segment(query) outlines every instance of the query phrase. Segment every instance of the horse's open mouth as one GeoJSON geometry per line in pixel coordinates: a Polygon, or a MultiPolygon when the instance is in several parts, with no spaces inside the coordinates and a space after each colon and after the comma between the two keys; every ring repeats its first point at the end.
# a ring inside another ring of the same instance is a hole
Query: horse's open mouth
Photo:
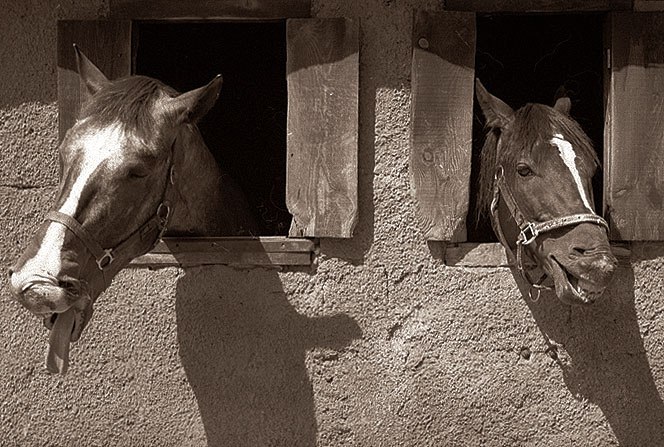
{"type": "Polygon", "coordinates": [[[587,305],[592,304],[603,294],[605,287],[596,284],[586,279],[577,277],[572,274],[560,263],[552,256],[549,256],[551,261],[549,264],[551,271],[549,272],[554,281],[556,294],[559,299],[568,304],[582,304],[587,305]]]}

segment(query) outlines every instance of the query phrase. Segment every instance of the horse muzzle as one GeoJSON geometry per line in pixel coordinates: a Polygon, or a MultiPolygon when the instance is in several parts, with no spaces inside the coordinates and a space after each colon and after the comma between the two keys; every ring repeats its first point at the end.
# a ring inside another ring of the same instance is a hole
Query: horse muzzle
{"type": "Polygon", "coordinates": [[[45,325],[48,329],[52,329],[58,315],[73,308],[76,314],[74,327],[71,336],[72,341],[78,340],[83,329],[91,317],[92,301],[88,294],[83,292],[77,280],[58,281],[52,278],[32,277],[22,279],[12,273],[10,282],[12,294],[17,301],[24,307],[37,316],[43,319],[45,325]]]}
{"type": "Polygon", "coordinates": [[[554,282],[556,294],[560,300],[568,304],[576,304],[587,305],[592,304],[598,300],[610,283],[617,264],[616,258],[610,252],[588,256],[580,260],[562,262],[554,256],[550,255],[547,269],[554,282]]]}

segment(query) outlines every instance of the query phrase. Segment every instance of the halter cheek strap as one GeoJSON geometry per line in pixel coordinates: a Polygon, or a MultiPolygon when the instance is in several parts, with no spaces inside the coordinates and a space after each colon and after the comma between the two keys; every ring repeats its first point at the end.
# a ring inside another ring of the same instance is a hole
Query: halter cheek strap
{"type": "Polygon", "coordinates": [[[95,239],[74,217],[58,211],[50,211],[44,219],[54,222],[60,223],[80,239],[94,258],[97,266],[102,276],[104,287],[108,287],[109,283],[106,279],[105,271],[110,268],[117,258],[128,257],[135,254],[137,246],[140,254],[149,251],[159,242],[166,230],[169,219],[172,214],[172,203],[167,199],[174,183],[174,167],[171,165],[162,199],[155,213],[144,223],[121,242],[114,247],[104,249],[95,239]]]}
{"type": "Polygon", "coordinates": [[[57,222],[63,225],[73,233],[82,241],[93,256],[99,269],[103,271],[107,269],[111,266],[115,259],[124,255],[128,248],[135,246],[146,246],[145,241],[150,241],[147,250],[148,252],[157,243],[165,231],[171,210],[170,204],[167,200],[159,204],[155,214],[135,231],[119,244],[113,248],[103,249],[90,234],[77,220],[70,216],[58,211],[52,211],[47,214],[45,218],[50,221],[57,222]]]}
{"type": "Polygon", "coordinates": [[[502,245],[506,248],[508,259],[511,265],[515,266],[524,280],[531,286],[531,298],[533,289],[552,289],[541,284],[548,276],[544,274],[538,281],[532,281],[523,265],[523,247],[534,242],[539,235],[559,228],[576,225],[582,223],[590,223],[604,227],[608,233],[609,225],[604,219],[594,213],[581,213],[564,216],[541,222],[531,222],[520,209],[510,189],[505,180],[503,167],[499,165],[494,176],[493,197],[490,209],[492,225],[502,245]],[[516,241],[517,248],[515,257],[502,229],[498,213],[498,205],[501,198],[502,198],[519,230],[519,234],[516,241]]]}

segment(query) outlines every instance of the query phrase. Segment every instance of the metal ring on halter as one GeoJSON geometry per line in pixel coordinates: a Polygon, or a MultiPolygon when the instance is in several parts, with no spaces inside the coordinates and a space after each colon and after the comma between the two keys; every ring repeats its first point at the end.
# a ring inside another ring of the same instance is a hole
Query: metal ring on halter
{"type": "Polygon", "coordinates": [[[115,259],[113,255],[113,249],[106,249],[105,248],[103,256],[95,260],[99,269],[103,271],[111,265],[115,259]]]}
{"type": "Polygon", "coordinates": [[[496,182],[503,177],[504,177],[504,169],[502,165],[499,165],[497,168],[495,173],[494,174],[494,182],[496,182]]]}
{"type": "Polygon", "coordinates": [[[167,201],[163,201],[165,202],[160,203],[156,212],[156,215],[164,222],[168,221],[168,219],[170,216],[170,203],[167,201]]]}
{"type": "Polygon", "coordinates": [[[169,201],[163,201],[159,206],[157,210],[156,215],[159,219],[159,231],[157,237],[154,242],[154,247],[158,244],[167,230],[167,227],[171,212],[171,207],[169,201]]]}

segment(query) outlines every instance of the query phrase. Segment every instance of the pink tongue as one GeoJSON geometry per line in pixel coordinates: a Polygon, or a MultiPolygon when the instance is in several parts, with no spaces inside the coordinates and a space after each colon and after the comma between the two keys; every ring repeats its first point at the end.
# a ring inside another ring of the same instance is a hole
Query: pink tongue
{"type": "Polygon", "coordinates": [[[51,373],[59,373],[63,375],[66,373],[69,361],[69,352],[71,336],[75,321],[75,310],[72,307],[68,310],[58,314],[49,337],[49,345],[46,357],[46,364],[47,370],[51,373]]]}

